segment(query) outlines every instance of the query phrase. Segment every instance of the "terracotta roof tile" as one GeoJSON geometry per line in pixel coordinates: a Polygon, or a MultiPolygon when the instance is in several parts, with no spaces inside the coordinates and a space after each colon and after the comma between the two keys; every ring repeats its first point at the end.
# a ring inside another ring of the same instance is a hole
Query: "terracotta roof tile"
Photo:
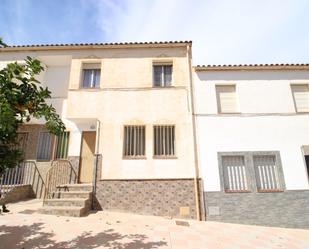
{"type": "Polygon", "coordinates": [[[294,69],[299,70],[308,70],[309,68],[309,63],[294,63],[296,64],[290,63],[292,64],[286,63],[277,64],[279,63],[275,64],[248,64],[220,65],[200,65],[194,66],[195,70],[198,71],[205,71],[226,70],[290,70],[294,69]]]}
{"type": "MultiPolygon", "coordinates": [[[[85,46],[115,46],[134,45],[148,45],[167,44],[192,44],[192,41],[156,41],[152,42],[125,42],[105,43],[76,43],[56,44],[43,44],[23,45],[13,45],[6,47],[7,48],[31,48],[50,47],[57,47],[76,46],[80,47],[85,46]]],[[[1,48],[4,49],[6,49],[5,48],[1,48]]]]}

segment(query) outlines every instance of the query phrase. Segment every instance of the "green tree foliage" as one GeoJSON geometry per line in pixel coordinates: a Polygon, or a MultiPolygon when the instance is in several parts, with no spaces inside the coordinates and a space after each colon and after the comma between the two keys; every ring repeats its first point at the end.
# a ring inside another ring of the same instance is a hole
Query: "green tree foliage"
{"type": "Polygon", "coordinates": [[[4,43],[1,37],[0,38],[0,47],[7,47],[7,44],[4,43]]]}
{"type": "MultiPolygon", "coordinates": [[[[6,67],[0,70],[0,174],[7,168],[14,167],[23,159],[22,152],[18,149],[17,132],[19,126],[23,123],[29,122],[33,118],[45,118],[47,129],[53,134],[58,135],[64,131],[65,127],[54,107],[46,102],[47,99],[51,98],[51,92],[46,88],[42,87],[41,83],[36,78],[44,69],[39,60],[27,57],[23,65],[18,64],[17,62],[8,64],[6,67]]],[[[0,39],[0,43],[5,44],[4,43],[0,39]]]]}

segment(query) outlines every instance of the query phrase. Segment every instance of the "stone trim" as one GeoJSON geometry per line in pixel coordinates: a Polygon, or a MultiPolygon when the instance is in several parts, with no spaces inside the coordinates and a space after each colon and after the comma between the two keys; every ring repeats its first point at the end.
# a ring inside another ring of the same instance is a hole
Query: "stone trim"
{"type": "Polygon", "coordinates": [[[221,192],[231,193],[246,193],[251,192],[255,193],[260,192],[260,193],[273,192],[280,192],[286,189],[281,159],[279,151],[232,151],[230,152],[218,152],[218,163],[220,180],[220,184],[221,192]],[[223,156],[243,156],[244,160],[247,177],[248,191],[225,191],[224,180],[223,166],[222,159],[223,156]],[[254,166],[253,157],[260,155],[270,155],[275,156],[279,179],[279,184],[281,188],[275,191],[271,190],[264,191],[259,191],[257,188],[257,179],[254,166]]]}

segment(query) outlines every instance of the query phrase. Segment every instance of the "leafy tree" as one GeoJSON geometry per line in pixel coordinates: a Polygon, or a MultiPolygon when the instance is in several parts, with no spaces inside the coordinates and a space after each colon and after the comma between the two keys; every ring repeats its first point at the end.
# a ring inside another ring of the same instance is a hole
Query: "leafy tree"
{"type": "MultiPolygon", "coordinates": [[[[46,88],[42,87],[41,83],[36,78],[44,69],[39,60],[27,57],[23,65],[18,64],[17,62],[8,64],[6,67],[0,70],[0,176],[6,168],[14,167],[23,159],[22,152],[18,149],[17,132],[19,126],[24,123],[28,122],[33,118],[45,118],[47,129],[53,134],[58,135],[64,131],[65,127],[54,107],[46,102],[47,99],[51,98],[51,92],[46,88]]],[[[0,38],[0,46],[6,46],[0,38]]]]}
{"type": "Polygon", "coordinates": [[[1,37],[0,38],[0,47],[7,47],[7,44],[4,43],[1,37]]]}

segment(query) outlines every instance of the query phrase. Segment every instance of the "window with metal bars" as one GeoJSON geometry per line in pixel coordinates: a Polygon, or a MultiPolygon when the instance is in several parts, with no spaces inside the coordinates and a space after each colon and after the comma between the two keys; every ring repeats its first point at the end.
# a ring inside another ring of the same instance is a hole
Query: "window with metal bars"
{"type": "Polygon", "coordinates": [[[155,125],[153,130],[154,132],[154,157],[174,157],[175,155],[175,126],[173,125],[155,125]]]}
{"type": "Polygon", "coordinates": [[[278,171],[278,167],[276,164],[276,156],[274,155],[254,155],[253,158],[254,165],[256,177],[258,191],[265,191],[280,190],[281,188],[280,184],[278,171]]]}
{"type": "Polygon", "coordinates": [[[69,142],[70,132],[67,131],[62,133],[58,136],[57,137],[56,147],[56,151],[55,158],[58,159],[67,159],[68,153],[68,148],[69,142]]]}
{"type": "Polygon", "coordinates": [[[145,126],[141,126],[129,125],[124,127],[124,137],[123,154],[125,158],[144,158],[145,156],[145,126]]]}
{"type": "Polygon", "coordinates": [[[37,160],[50,160],[51,158],[53,147],[53,135],[48,132],[40,132],[39,137],[37,151],[37,160]]]}
{"type": "Polygon", "coordinates": [[[226,192],[237,192],[248,191],[247,175],[246,170],[244,156],[222,156],[222,163],[224,179],[224,187],[226,192]]]}

